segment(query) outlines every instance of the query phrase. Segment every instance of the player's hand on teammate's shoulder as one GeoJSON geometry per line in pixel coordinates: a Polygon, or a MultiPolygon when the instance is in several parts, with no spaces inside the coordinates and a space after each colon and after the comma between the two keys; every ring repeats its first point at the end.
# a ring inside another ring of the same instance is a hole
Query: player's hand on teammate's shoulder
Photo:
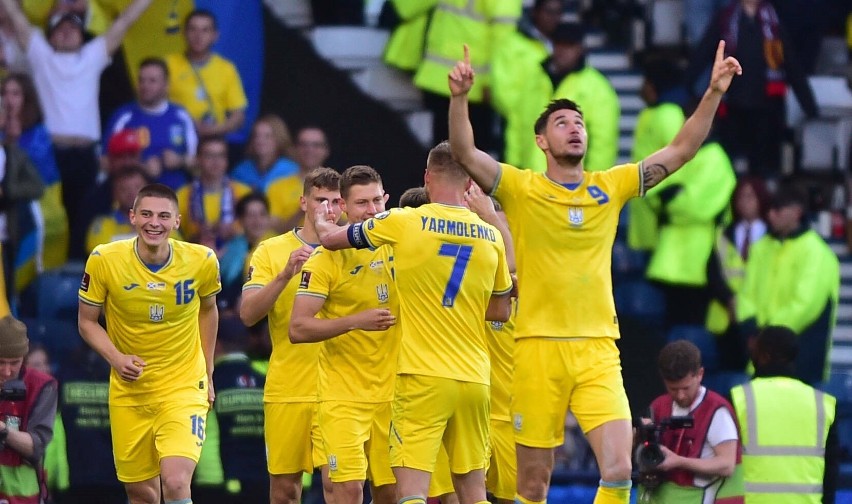
{"type": "Polygon", "coordinates": [[[109,362],[123,380],[128,381],[135,381],[139,379],[146,364],[142,359],[134,355],[126,355],[122,354],[113,362],[109,362]]]}
{"type": "Polygon", "coordinates": [[[469,48],[465,43],[464,48],[464,57],[462,61],[458,61],[455,66],[448,75],[448,80],[449,86],[452,96],[458,96],[466,94],[470,90],[473,85],[475,74],[470,63],[469,48]]]}
{"type": "Polygon", "coordinates": [[[384,331],[396,324],[396,317],[387,309],[369,309],[361,312],[356,315],[356,328],[368,331],[384,331]]]}

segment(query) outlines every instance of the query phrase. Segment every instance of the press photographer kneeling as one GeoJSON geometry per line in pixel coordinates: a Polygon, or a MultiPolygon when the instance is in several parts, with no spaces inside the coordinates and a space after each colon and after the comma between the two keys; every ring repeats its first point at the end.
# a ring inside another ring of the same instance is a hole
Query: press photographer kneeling
{"type": "Polygon", "coordinates": [[[0,502],[12,504],[38,504],[44,501],[44,472],[42,466],[46,446],[52,440],[54,420],[57,404],[57,383],[50,375],[24,367],[23,362],[29,347],[25,324],[10,316],[0,319],[0,502]]]}
{"type": "Polygon", "coordinates": [[[742,503],[744,491],[741,467],[741,443],[733,409],[723,397],[701,385],[703,370],[700,351],[693,343],[681,340],[666,344],[658,358],[658,370],[668,392],[654,400],[651,405],[651,419],[645,419],[637,431],[639,442],[636,452],[636,466],[640,472],[641,495],[643,502],[697,504],[723,503],[728,504],[742,503]]]}

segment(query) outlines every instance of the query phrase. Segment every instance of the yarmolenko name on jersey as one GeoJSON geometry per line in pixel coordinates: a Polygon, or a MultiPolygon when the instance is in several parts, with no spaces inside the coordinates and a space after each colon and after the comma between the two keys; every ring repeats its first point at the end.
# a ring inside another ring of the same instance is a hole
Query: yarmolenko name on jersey
{"type": "Polygon", "coordinates": [[[426,231],[455,236],[483,239],[496,243],[496,237],[494,229],[486,225],[472,223],[461,221],[455,221],[432,217],[422,216],[422,231],[426,231]]]}

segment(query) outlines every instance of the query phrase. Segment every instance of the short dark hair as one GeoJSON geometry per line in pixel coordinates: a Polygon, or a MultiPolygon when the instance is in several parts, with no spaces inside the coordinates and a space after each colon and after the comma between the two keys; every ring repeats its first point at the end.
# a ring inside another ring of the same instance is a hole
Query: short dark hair
{"type": "Polygon", "coordinates": [[[237,203],[235,209],[235,214],[238,219],[244,217],[249,205],[255,202],[261,203],[265,208],[267,213],[269,213],[269,202],[267,197],[262,192],[253,191],[240,198],[237,203]]]}
{"type": "Polygon", "coordinates": [[[686,340],[676,340],[665,345],[658,356],[658,370],[661,376],[664,381],[678,381],[688,376],[699,372],[702,367],[701,358],[701,353],[698,347],[692,343],[686,340]]]}
{"type": "Polygon", "coordinates": [[[403,192],[399,199],[399,207],[409,207],[416,208],[426,204],[430,203],[429,197],[425,187],[418,187],[410,188],[403,192]]]}
{"type": "Polygon", "coordinates": [[[326,167],[319,167],[311,170],[305,177],[303,189],[303,196],[307,196],[310,192],[312,188],[321,188],[329,190],[339,190],[340,184],[340,174],[334,169],[326,167]]]}
{"type": "Polygon", "coordinates": [[[570,99],[563,98],[551,101],[535,122],[534,129],[535,134],[541,134],[546,128],[549,117],[554,113],[561,110],[572,110],[578,112],[582,118],[583,114],[578,104],[570,99]]]}
{"type": "Polygon", "coordinates": [[[161,69],[167,81],[168,81],[169,77],[169,72],[168,67],[164,59],[157,57],[146,57],[140,62],[139,67],[140,70],[144,68],[149,66],[153,66],[157,67],[161,69]]]}
{"type": "Polygon", "coordinates": [[[790,206],[799,206],[803,212],[808,212],[808,194],[802,189],[788,182],[784,185],[780,186],[770,200],[769,206],[771,210],[790,206]]]}
{"type": "Polygon", "coordinates": [[[351,188],[356,185],[367,185],[373,183],[377,183],[381,186],[382,182],[381,177],[377,171],[371,167],[366,165],[355,165],[346,169],[340,176],[339,185],[341,195],[345,200],[351,188]]]}
{"type": "Polygon", "coordinates": [[[142,198],[149,197],[154,197],[168,199],[174,204],[177,209],[178,205],[178,200],[176,194],[173,189],[166,185],[158,183],[149,184],[140,189],[134,201],[134,212],[142,198]]]}
{"type": "Polygon", "coordinates": [[[769,367],[775,369],[781,368],[792,365],[795,361],[798,354],[798,339],[794,331],[788,327],[780,326],[767,326],[762,329],[757,336],[755,344],[755,365],[759,367],[769,367]]]}
{"type": "Polygon", "coordinates": [[[197,17],[203,17],[212,20],[213,28],[218,31],[218,23],[216,18],[212,11],[205,9],[195,9],[188,14],[185,20],[184,25],[185,31],[191,20],[197,17]]]}
{"type": "Polygon", "coordinates": [[[453,158],[449,141],[444,140],[431,149],[428,155],[427,162],[427,171],[449,176],[454,179],[461,180],[467,180],[469,176],[462,166],[453,158]]]}

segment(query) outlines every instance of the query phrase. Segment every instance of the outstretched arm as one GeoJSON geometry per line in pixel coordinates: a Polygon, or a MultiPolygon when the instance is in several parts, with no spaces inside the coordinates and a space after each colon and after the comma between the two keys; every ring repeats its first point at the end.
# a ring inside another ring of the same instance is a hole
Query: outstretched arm
{"type": "Polygon", "coordinates": [[[695,111],[686,122],[669,145],[649,156],[643,162],[643,178],[645,190],[652,188],[680,168],[693,157],[707,137],[717,109],[734,76],[742,73],[742,68],[737,60],[732,57],[724,57],[725,41],[720,41],[718,45],[709,86],[695,111]]]}
{"type": "Polygon", "coordinates": [[[152,0],[134,0],[119,16],[110,27],[105,36],[108,54],[113,55],[120,45],[127,31],[151,4],[152,0]]]}
{"type": "Polygon", "coordinates": [[[28,21],[19,4],[19,0],[0,0],[2,4],[3,9],[11,21],[14,32],[17,39],[25,51],[28,47],[31,37],[33,28],[28,21]]]}
{"type": "Polygon", "coordinates": [[[499,171],[499,164],[486,153],[476,148],[474,141],[474,135],[468,112],[468,93],[474,82],[474,72],[470,63],[469,48],[465,44],[464,49],[464,60],[457,63],[448,75],[449,87],[451,93],[449,111],[449,138],[452,155],[482,189],[489,193],[493,190],[499,171]]]}

